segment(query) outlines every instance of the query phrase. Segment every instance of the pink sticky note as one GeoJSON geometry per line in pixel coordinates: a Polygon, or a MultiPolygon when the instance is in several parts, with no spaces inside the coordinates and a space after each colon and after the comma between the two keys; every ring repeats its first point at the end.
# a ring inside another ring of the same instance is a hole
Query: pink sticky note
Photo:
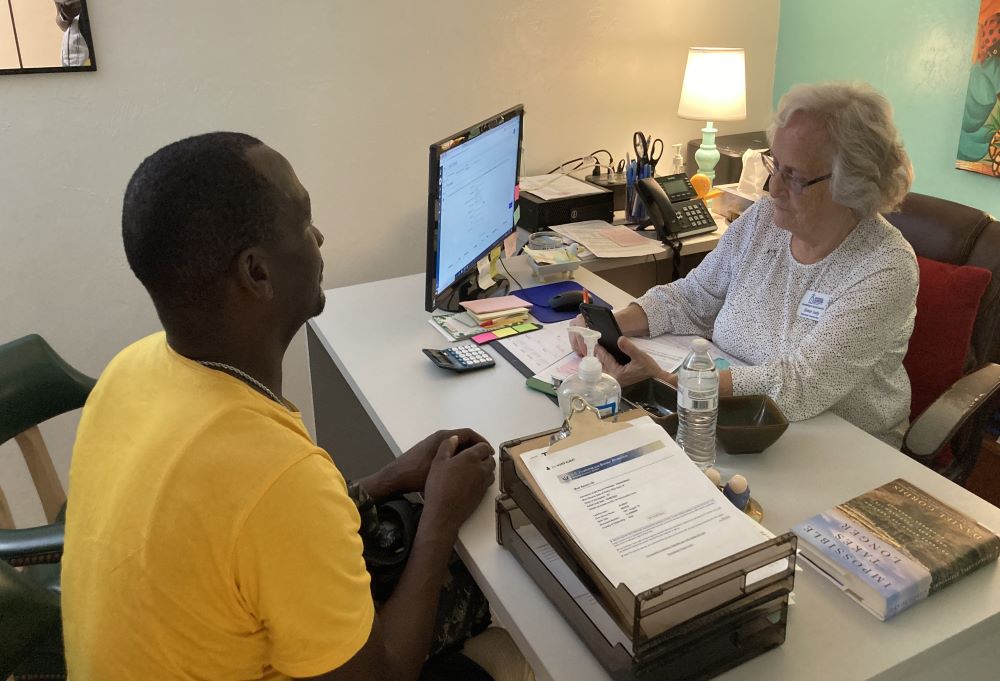
{"type": "Polygon", "coordinates": [[[486,332],[473,336],[472,340],[479,345],[490,342],[497,339],[497,335],[491,331],[490,332],[486,332]]]}
{"type": "Polygon", "coordinates": [[[517,249],[517,242],[518,236],[516,231],[505,239],[503,244],[504,248],[505,257],[509,259],[513,257],[517,249]]]}
{"type": "Polygon", "coordinates": [[[571,375],[577,372],[581,361],[583,357],[575,356],[560,366],[557,370],[560,373],[566,375],[571,375]]]}

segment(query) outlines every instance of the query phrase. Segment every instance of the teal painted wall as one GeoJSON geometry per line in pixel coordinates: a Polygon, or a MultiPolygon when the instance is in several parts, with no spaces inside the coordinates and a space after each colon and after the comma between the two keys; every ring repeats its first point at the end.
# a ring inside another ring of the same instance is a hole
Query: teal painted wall
{"type": "Polygon", "coordinates": [[[896,121],[915,168],[914,191],[969,204],[1000,217],[1000,180],[954,168],[980,0],[838,0],[829,3],[810,0],[782,0],[773,95],[775,109],[781,96],[794,84],[830,80],[865,80],[884,93],[893,105],[896,121]]]}

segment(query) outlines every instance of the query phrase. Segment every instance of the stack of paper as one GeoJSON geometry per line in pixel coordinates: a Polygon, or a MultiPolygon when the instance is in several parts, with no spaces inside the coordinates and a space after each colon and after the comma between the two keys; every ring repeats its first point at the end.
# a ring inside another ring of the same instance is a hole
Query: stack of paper
{"type": "Polygon", "coordinates": [[[515,296],[504,296],[502,297],[461,302],[460,305],[465,308],[468,314],[481,328],[492,328],[512,325],[527,321],[531,304],[515,296]]]}
{"type": "Polygon", "coordinates": [[[563,173],[554,173],[547,175],[521,177],[519,183],[520,191],[528,192],[544,200],[550,200],[597,193],[601,193],[605,190],[597,186],[578,179],[563,173]]]}
{"type": "Polygon", "coordinates": [[[553,226],[550,229],[560,235],[577,242],[599,258],[633,257],[659,254],[666,252],[666,247],[656,239],[643,236],[622,225],[614,226],[607,222],[594,220],[553,226]]]}
{"type": "MultiPolygon", "coordinates": [[[[731,504],[661,428],[645,416],[630,422],[630,427],[553,452],[545,448],[522,453],[514,462],[523,478],[540,493],[550,511],[613,586],[624,584],[634,593],[644,591],[751,547],[772,536],[731,504]]],[[[786,569],[785,560],[754,573],[754,579],[786,569]]]]}

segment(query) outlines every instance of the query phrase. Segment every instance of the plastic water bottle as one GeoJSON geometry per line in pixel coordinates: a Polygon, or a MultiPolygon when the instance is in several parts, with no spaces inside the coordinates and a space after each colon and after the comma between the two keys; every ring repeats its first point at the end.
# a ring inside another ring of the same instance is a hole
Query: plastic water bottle
{"type": "Polygon", "coordinates": [[[570,333],[576,333],[582,337],[587,348],[587,354],[581,361],[577,373],[565,380],[558,389],[558,400],[564,419],[568,419],[572,410],[572,401],[574,396],[580,396],[604,418],[616,416],[619,409],[621,394],[620,384],[611,376],[603,372],[601,363],[594,355],[595,347],[600,336],[600,332],[583,327],[569,327],[570,333]]]}
{"type": "Polygon", "coordinates": [[[698,338],[692,342],[692,348],[679,369],[678,384],[678,411],[679,423],[677,441],[688,456],[702,471],[713,465],[716,459],[716,425],[718,412],[719,378],[714,361],[710,354],[708,341],[698,338]]]}

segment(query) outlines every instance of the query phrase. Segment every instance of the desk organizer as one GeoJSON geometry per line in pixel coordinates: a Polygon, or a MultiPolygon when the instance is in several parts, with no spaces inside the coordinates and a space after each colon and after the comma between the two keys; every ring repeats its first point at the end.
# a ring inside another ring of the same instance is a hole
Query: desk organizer
{"type": "Polygon", "coordinates": [[[512,454],[546,446],[555,430],[503,443],[500,448],[501,492],[496,501],[497,541],[511,552],[545,593],[615,681],[675,681],[712,678],[784,642],[788,610],[788,597],[794,586],[796,535],[788,533],[635,595],[624,585],[611,585],[576,544],[549,515],[516,471],[512,454]],[[631,651],[623,643],[611,643],[516,530],[532,524],[617,623],[631,642],[631,651]],[[786,570],[748,585],[746,574],[785,558],[786,570]]]}
{"type": "Polygon", "coordinates": [[[539,264],[534,259],[529,257],[528,261],[538,281],[545,282],[566,278],[571,279],[575,270],[581,266],[581,260],[575,260],[566,262],[547,264],[539,264]]]}

